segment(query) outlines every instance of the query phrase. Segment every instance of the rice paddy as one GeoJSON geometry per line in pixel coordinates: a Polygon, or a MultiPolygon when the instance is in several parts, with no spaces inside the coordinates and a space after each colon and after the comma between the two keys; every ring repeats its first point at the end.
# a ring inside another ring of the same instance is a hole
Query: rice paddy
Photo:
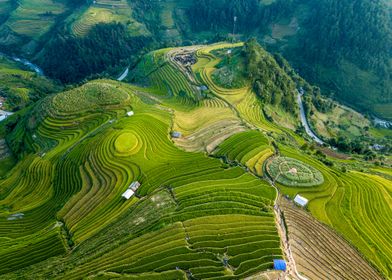
{"type": "Polygon", "coordinates": [[[18,7],[13,11],[8,19],[5,23],[10,29],[18,34],[32,38],[37,39],[48,31],[55,23],[57,15],[58,16],[65,12],[66,8],[64,4],[59,1],[45,0],[23,0],[18,2],[18,7]]]}
{"type": "MultiPolygon", "coordinates": [[[[273,178],[280,192],[291,197],[299,193],[309,200],[307,216],[287,209],[289,234],[294,234],[296,240],[303,240],[302,219],[322,229],[320,240],[332,236],[338,241],[317,248],[309,246],[305,252],[299,244],[292,244],[301,271],[310,277],[308,263],[318,263],[315,255],[320,254],[324,264],[337,263],[327,258],[332,246],[350,247],[350,255],[367,265],[372,264],[378,272],[367,266],[358,274],[334,267],[335,275],[359,275],[392,278],[392,254],[391,247],[391,180],[380,175],[356,171],[344,173],[336,168],[326,166],[315,157],[302,153],[298,148],[305,141],[289,130],[267,120],[262,113],[263,106],[250,88],[228,89],[217,86],[210,78],[218,59],[211,54],[212,50],[238,47],[242,45],[218,44],[210,46],[200,46],[194,51],[199,61],[190,67],[193,73],[185,73],[170,60],[169,49],[156,51],[145,56],[130,77],[143,87],[107,80],[90,81],[84,85],[46,98],[25,114],[7,138],[9,149],[20,156],[17,164],[0,179],[0,259],[0,278],[5,279],[110,279],[114,278],[149,279],[240,279],[273,269],[273,258],[287,259],[274,217],[274,204],[278,194],[266,178],[266,172],[273,178]],[[128,201],[121,196],[135,180],[142,184],[128,201]],[[180,132],[180,138],[172,138],[172,131],[180,132]],[[202,84],[208,88],[207,93],[200,90],[202,84]],[[324,223],[321,227],[311,216],[324,223]],[[289,140],[276,143],[281,138],[289,140]]],[[[346,265],[350,261],[341,251],[333,255],[346,265]]]]}
{"type": "Polygon", "coordinates": [[[225,277],[235,279],[272,267],[272,259],[282,254],[272,211],[273,200],[276,194],[271,186],[238,168],[227,168],[217,159],[212,159],[201,153],[191,153],[180,150],[170,141],[169,134],[172,114],[157,104],[153,105],[144,103],[133,88],[113,81],[102,80],[90,82],[81,87],[50,97],[39,105],[32,115],[27,116],[24,124],[30,128],[28,133],[14,133],[9,136],[12,142],[22,137],[34,151],[16,166],[1,183],[1,220],[0,233],[7,262],[0,265],[0,272],[5,279],[15,277],[14,271],[27,278],[65,278],[70,279],[114,273],[137,277],[180,278],[190,272],[204,279],[225,277]],[[120,196],[135,179],[142,183],[136,195],[126,202],[120,196]],[[39,257],[21,261],[21,256],[35,253],[39,257]],[[131,108],[136,114],[130,118],[125,115],[131,108]],[[35,240],[32,246],[26,246],[31,240],[35,240]],[[43,262],[48,257],[55,257],[43,262]],[[248,238],[243,239],[244,232],[248,238]]]}
{"type": "Polygon", "coordinates": [[[325,279],[382,279],[373,268],[361,258],[357,251],[350,246],[337,234],[302,210],[297,207],[292,203],[283,198],[280,202],[288,228],[289,240],[296,262],[297,268],[301,274],[310,279],[324,278],[325,279]],[[317,270],[313,269],[317,266],[317,270]],[[354,262],[357,265],[353,266],[354,262]]]}

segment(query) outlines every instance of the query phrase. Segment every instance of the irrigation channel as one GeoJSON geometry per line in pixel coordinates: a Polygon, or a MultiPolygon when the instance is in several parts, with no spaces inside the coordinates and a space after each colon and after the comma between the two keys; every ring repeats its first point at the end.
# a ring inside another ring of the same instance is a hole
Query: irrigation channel
{"type": "Polygon", "coordinates": [[[304,107],[302,100],[302,95],[305,93],[302,91],[298,91],[298,94],[297,98],[300,110],[300,116],[302,124],[304,127],[307,134],[317,143],[321,145],[325,144],[325,142],[320,139],[311,129],[307,120],[305,112],[304,107]]]}

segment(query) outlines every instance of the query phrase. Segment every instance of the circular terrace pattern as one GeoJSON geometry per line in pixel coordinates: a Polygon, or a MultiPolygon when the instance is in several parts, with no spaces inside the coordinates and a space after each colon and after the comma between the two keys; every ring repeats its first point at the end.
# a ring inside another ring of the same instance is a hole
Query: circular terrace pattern
{"type": "Polygon", "coordinates": [[[315,168],[295,159],[286,157],[277,157],[272,159],[266,163],[266,170],[270,177],[275,181],[281,184],[288,186],[296,186],[307,187],[319,185],[324,182],[323,174],[315,168]]]}

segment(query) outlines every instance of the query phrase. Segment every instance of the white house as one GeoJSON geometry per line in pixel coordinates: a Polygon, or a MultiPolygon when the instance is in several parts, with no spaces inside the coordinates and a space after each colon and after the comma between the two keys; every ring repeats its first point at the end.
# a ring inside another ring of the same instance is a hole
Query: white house
{"type": "Polygon", "coordinates": [[[122,195],[122,197],[126,199],[127,200],[131,198],[134,194],[134,191],[130,189],[127,189],[122,195]]]}
{"type": "Polygon", "coordinates": [[[130,117],[134,115],[134,112],[133,111],[129,111],[128,113],[127,111],[127,116],[130,117]]]}
{"type": "Polygon", "coordinates": [[[308,203],[308,199],[305,198],[299,195],[296,195],[295,199],[294,200],[295,203],[303,207],[305,207],[308,203]]]}

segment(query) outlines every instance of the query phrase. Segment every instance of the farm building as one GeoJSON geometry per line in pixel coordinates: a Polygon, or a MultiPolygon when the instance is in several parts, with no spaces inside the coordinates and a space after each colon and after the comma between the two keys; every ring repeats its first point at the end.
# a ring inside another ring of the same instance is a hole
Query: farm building
{"type": "Polygon", "coordinates": [[[171,134],[172,138],[181,138],[182,136],[181,132],[175,131],[174,130],[171,134]]]}
{"type": "Polygon", "coordinates": [[[136,192],[137,189],[141,186],[140,182],[136,181],[135,181],[133,182],[132,182],[130,186],[127,188],[129,189],[135,192],[136,192]]]}
{"type": "Polygon", "coordinates": [[[133,111],[129,111],[128,113],[127,111],[127,116],[130,117],[134,115],[134,112],[133,111]]]}
{"type": "Polygon", "coordinates": [[[279,259],[274,259],[273,262],[275,271],[276,270],[286,271],[286,264],[285,260],[279,259]]]}
{"type": "Polygon", "coordinates": [[[122,197],[126,199],[127,200],[131,198],[134,194],[134,191],[130,189],[127,189],[122,195],[122,197]]]}
{"type": "Polygon", "coordinates": [[[295,199],[294,200],[294,201],[296,204],[302,206],[300,207],[305,207],[308,203],[308,199],[305,198],[299,195],[296,195],[295,199]]]}

